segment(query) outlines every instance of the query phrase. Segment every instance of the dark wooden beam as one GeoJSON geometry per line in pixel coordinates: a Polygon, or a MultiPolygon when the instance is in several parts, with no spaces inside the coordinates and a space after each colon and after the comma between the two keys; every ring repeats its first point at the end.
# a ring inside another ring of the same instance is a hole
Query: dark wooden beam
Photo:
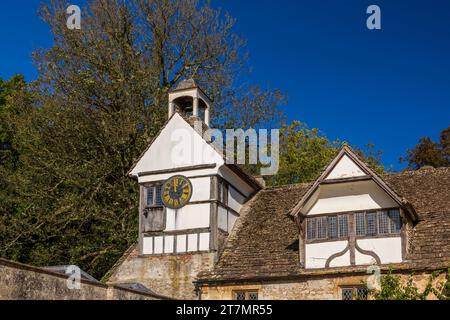
{"type": "Polygon", "coordinates": [[[215,168],[216,164],[214,163],[212,164],[206,164],[190,166],[175,168],[167,169],[142,172],[137,175],[140,177],[145,176],[158,174],[175,173],[179,172],[197,170],[215,168]]]}

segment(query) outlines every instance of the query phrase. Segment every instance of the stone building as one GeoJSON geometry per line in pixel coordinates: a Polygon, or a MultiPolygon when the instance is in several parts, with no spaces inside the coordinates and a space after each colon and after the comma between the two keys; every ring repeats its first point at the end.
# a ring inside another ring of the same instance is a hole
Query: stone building
{"type": "Polygon", "coordinates": [[[378,175],[351,150],[350,146],[344,145],[334,159],[313,183],[266,188],[263,183],[241,170],[239,166],[229,163],[203,132],[209,128],[211,101],[193,80],[182,82],[178,88],[169,94],[169,120],[129,172],[140,187],[139,238],[109,272],[109,284],[129,282],[141,283],[161,295],[182,299],[349,299],[363,297],[367,294],[366,283],[371,270],[392,270],[406,276],[414,272],[417,283],[424,283],[431,271],[450,267],[450,168],[428,169],[391,174],[378,175]]]}

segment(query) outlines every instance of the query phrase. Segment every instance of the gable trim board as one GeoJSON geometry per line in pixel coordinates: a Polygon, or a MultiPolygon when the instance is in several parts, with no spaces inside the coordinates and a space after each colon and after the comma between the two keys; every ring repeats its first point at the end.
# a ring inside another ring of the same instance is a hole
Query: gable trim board
{"type": "Polygon", "coordinates": [[[351,182],[372,180],[383,190],[402,208],[409,214],[411,219],[415,222],[418,220],[417,214],[413,208],[406,199],[402,198],[385,183],[381,177],[380,177],[361,160],[358,157],[348,145],[344,144],[338,153],[338,154],[315,181],[302,198],[288,214],[298,219],[304,219],[305,214],[302,210],[307,202],[317,190],[321,184],[330,184],[351,182]],[[358,174],[360,175],[355,176],[340,178],[326,179],[329,175],[336,167],[344,156],[348,157],[356,165],[360,168],[364,175],[358,174]]]}

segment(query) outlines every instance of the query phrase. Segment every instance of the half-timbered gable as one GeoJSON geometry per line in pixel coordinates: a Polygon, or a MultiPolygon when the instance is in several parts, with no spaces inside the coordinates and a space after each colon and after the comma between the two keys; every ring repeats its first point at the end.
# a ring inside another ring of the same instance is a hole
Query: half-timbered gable
{"type": "Polygon", "coordinates": [[[346,144],[335,158],[314,183],[291,212],[299,226],[300,234],[300,263],[306,268],[324,268],[371,264],[399,263],[406,259],[407,249],[407,231],[417,220],[416,214],[406,199],[402,198],[389,187],[384,180],[369,168],[346,144]]]}

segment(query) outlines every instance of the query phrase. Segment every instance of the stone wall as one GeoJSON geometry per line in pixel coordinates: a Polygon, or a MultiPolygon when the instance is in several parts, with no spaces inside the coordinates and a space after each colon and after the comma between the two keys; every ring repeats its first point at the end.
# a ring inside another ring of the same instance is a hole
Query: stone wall
{"type": "Polygon", "coordinates": [[[150,300],[163,299],[164,297],[150,294],[135,290],[106,285],[98,282],[82,279],[80,289],[69,289],[67,285],[67,276],[62,274],[27,265],[5,260],[0,258],[0,300],[29,300],[33,299],[46,300],[143,300],[150,300]]]}
{"type": "Polygon", "coordinates": [[[203,253],[179,254],[155,256],[139,256],[137,250],[137,246],[127,256],[114,267],[108,280],[108,284],[112,284],[130,282],[139,282],[158,294],[178,299],[196,299],[193,282],[200,271],[209,270],[214,264],[215,253],[203,253]]]}
{"type": "MultiPolygon", "coordinates": [[[[367,275],[356,275],[354,276],[348,275],[346,276],[334,276],[293,280],[289,281],[269,282],[259,282],[243,284],[219,285],[211,285],[202,287],[202,292],[201,296],[202,300],[229,300],[233,299],[233,292],[240,290],[258,290],[258,299],[263,300],[341,300],[341,288],[347,286],[355,286],[367,283],[367,275]]],[[[421,273],[414,276],[414,282],[419,289],[423,290],[428,282],[430,273],[421,273]]],[[[409,275],[401,275],[403,282],[408,279],[409,275]]],[[[445,275],[441,275],[436,281],[443,280],[445,275]]],[[[430,294],[429,299],[435,299],[434,295],[430,294]]]]}

